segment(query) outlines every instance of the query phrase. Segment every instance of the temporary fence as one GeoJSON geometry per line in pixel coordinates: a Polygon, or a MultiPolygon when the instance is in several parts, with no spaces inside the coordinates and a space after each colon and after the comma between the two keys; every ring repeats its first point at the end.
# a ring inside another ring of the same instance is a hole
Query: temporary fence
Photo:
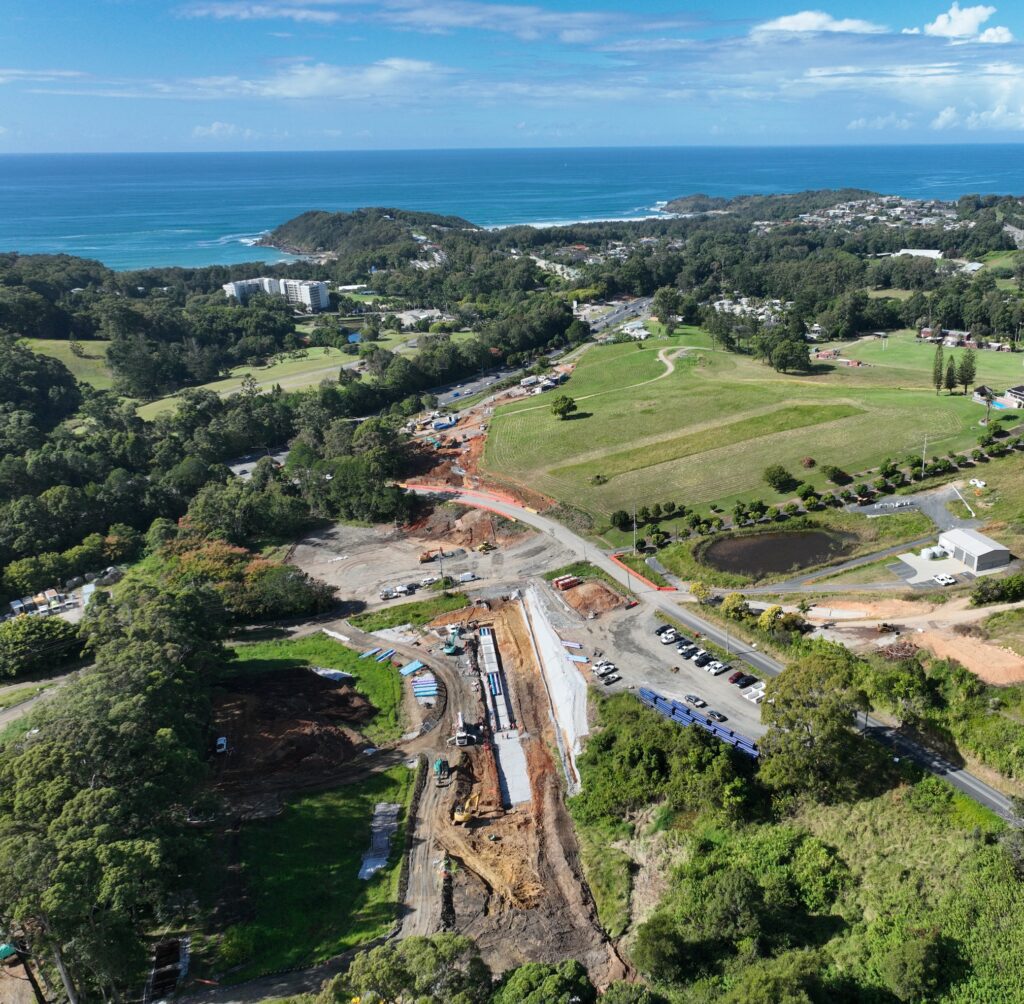
{"type": "Polygon", "coordinates": [[[668,699],[646,688],[641,688],[638,693],[639,699],[644,705],[651,708],[677,724],[684,726],[697,725],[723,742],[754,759],[759,757],[760,753],[755,741],[726,728],[680,702],[668,699]]]}

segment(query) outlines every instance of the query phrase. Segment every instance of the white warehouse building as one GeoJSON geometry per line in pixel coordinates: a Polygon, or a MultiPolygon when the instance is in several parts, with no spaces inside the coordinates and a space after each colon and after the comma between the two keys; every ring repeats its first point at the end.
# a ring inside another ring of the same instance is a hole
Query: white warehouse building
{"type": "Polygon", "coordinates": [[[313,280],[279,279],[272,277],[259,277],[226,283],[222,287],[227,297],[236,299],[243,304],[254,294],[261,293],[286,297],[287,302],[311,312],[326,310],[329,306],[329,295],[327,283],[313,280]]]}
{"type": "Polygon", "coordinates": [[[953,529],[940,534],[938,541],[939,546],[955,559],[961,562],[969,569],[975,572],[993,570],[1007,565],[1011,558],[1009,550],[998,542],[973,530],[965,529],[953,529]]]}

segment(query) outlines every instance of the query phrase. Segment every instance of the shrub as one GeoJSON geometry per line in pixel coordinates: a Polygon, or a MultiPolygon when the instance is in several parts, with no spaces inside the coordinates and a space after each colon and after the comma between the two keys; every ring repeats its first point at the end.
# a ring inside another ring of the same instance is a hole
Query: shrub
{"type": "Polygon", "coordinates": [[[797,481],[787,469],[779,464],[768,465],[763,472],[763,480],[776,491],[783,492],[796,486],[797,481]]]}
{"type": "Polygon", "coordinates": [[[807,456],[801,459],[801,466],[806,469],[810,469],[815,467],[816,463],[815,459],[809,456],[807,456]]]}

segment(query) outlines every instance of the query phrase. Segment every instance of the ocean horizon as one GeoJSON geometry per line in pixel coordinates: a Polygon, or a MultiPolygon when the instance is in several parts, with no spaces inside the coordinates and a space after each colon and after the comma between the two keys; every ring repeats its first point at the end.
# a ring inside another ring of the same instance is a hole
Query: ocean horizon
{"type": "Polygon", "coordinates": [[[484,227],[643,219],[657,214],[666,201],[696,192],[724,197],[830,188],[857,188],[914,198],[955,199],[964,194],[1024,194],[1021,144],[772,147],[648,147],[216,153],[11,154],[0,156],[0,252],[64,253],[97,259],[116,269],[292,260],[287,254],[253,245],[260,235],[306,210],[348,211],[365,206],[385,206],[457,215],[484,227]]]}

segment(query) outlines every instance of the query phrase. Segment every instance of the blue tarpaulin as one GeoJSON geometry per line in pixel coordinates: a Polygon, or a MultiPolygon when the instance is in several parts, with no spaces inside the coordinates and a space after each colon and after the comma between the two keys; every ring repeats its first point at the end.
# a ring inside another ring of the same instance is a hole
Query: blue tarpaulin
{"type": "Polygon", "coordinates": [[[382,663],[395,654],[395,649],[388,649],[379,655],[375,657],[375,662],[382,663]]]}
{"type": "Polygon", "coordinates": [[[375,647],[360,654],[359,658],[366,658],[375,655],[381,651],[380,647],[375,647]]]}
{"type": "Polygon", "coordinates": [[[399,671],[402,676],[406,676],[410,675],[419,669],[424,668],[424,664],[420,661],[416,660],[402,667],[399,671]]]}

